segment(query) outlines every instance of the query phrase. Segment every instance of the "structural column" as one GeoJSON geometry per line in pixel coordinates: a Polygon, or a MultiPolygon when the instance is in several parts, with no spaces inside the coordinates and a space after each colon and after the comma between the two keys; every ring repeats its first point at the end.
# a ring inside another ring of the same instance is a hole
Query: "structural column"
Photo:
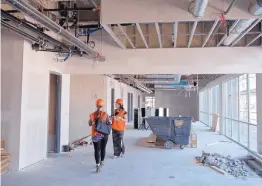
{"type": "Polygon", "coordinates": [[[262,154],[262,74],[260,73],[261,74],[257,74],[256,79],[256,88],[257,104],[257,147],[258,153],[262,154]]]}

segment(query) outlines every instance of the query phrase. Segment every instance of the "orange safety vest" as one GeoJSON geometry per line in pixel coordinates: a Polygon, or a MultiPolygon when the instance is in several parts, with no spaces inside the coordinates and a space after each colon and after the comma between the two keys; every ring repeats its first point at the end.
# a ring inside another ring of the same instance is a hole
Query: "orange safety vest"
{"type": "Polygon", "coordinates": [[[103,116],[102,120],[105,121],[106,121],[106,120],[108,116],[106,112],[100,111],[99,111],[98,115],[97,112],[95,112],[91,114],[90,115],[90,119],[92,123],[92,136],[94,136],[100,133],[98,132],[97,132],[93,129],[95,129],[95,126],[94,126],[96,118],[99,118],[103,116]]]}
{"type": "MultiPolygon", "coordinates": [[[[113,117],[112,124],[112,129],[119,131],[124,131],[125,129],[125,121],[117,120],[116,121],[113,117]]],[[[117,116],[123,119],[125,119],[125,115],[128,113],[126,111],[121,109],[118,114],[117,116]]],[[[115,114],[117,111],[118,110],[115,110],[115,114]]]]}

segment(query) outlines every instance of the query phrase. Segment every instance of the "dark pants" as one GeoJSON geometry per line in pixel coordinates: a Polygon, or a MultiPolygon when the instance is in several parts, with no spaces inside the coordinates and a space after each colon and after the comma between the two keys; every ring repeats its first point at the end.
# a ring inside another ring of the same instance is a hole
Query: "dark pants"
{"type": "Polygon", "coordinates": [[[101,162],[99,161],[104,161],[104,160],[106,153],[106,147],[108,139],[108,135],[106,135],[98,142],[93,142],[95,152],[94,153],[96,164],[98,164],[101,162]]]}
{"type": "Polygon", "coordinates": [[[120,131],[112,130],[113,141],[114,151],[114,156],[120,156],[121,152],[123,155],[125,152],[125,147],[123,141],[123,139],[124,131],[120,131]]]}

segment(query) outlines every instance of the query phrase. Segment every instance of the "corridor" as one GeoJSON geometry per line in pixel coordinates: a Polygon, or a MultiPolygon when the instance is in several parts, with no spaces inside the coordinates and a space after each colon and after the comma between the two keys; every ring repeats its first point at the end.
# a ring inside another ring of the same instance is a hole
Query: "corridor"
{"type": "Polygon", "coordinates": [[[195,156],[201,155],[201,151],[210,152],[215,152],[235,157],[248,155],[245,149],[231,142],[225,143],[221,143],[211,146],[206,145],[228,139],[216,133],[209,132],[207,127],[198,122],[193,124],[193,129],[198,135],[198,148],[187,148],[183,150],[177,149],[168,150],[156,148],[149,148],[137,146],[136,143],[139,138],[150,135],[150,131],[141,131],[127,130],[125,136],[125,141],[127,148],[126,157],[115,160],[112,159],[112,139],[109,140],[107,155],[105,166],[100,174],[95,174],[95,164],[93,156],[93,147],[91,146],[77,148],[72,153],[72,157],[68,154],[64,153],[48,158],[48,159],[24,169],[19,172],[10,172],[2,176],[2,186],[42,186],[46,185],[51,186],[80,186],[84,185],[101,186],[158,186],[165,183],[165,186],[179,186],[183,185],[190,186],[219,186],[223,185],[238,186],[244,186],[248,185],[257,186],[262,186],[262,179],[254,175],[244,179],[237,179],[231,176],[225,175],[221,175],[209,168],[200,166],[194,163],[195,156]]]}

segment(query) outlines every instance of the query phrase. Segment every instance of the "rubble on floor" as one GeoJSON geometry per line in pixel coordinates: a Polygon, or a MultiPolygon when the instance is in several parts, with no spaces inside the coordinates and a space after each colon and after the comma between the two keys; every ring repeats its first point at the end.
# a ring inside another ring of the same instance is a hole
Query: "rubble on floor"
{"type": "Polygon", "coordinates": [[[229,156],[226,157],[216,153],[208,153],[202,152],[202,156],[197,156],[196,159],[199,163],[201,163],[205,166],[212,167],[214,166],[221,170],[222,173],[223,171],[235,177],[245,177],[250,175],[250,169],[249,169],[244,161],[236,158],[233,158],[229,156]]]}

